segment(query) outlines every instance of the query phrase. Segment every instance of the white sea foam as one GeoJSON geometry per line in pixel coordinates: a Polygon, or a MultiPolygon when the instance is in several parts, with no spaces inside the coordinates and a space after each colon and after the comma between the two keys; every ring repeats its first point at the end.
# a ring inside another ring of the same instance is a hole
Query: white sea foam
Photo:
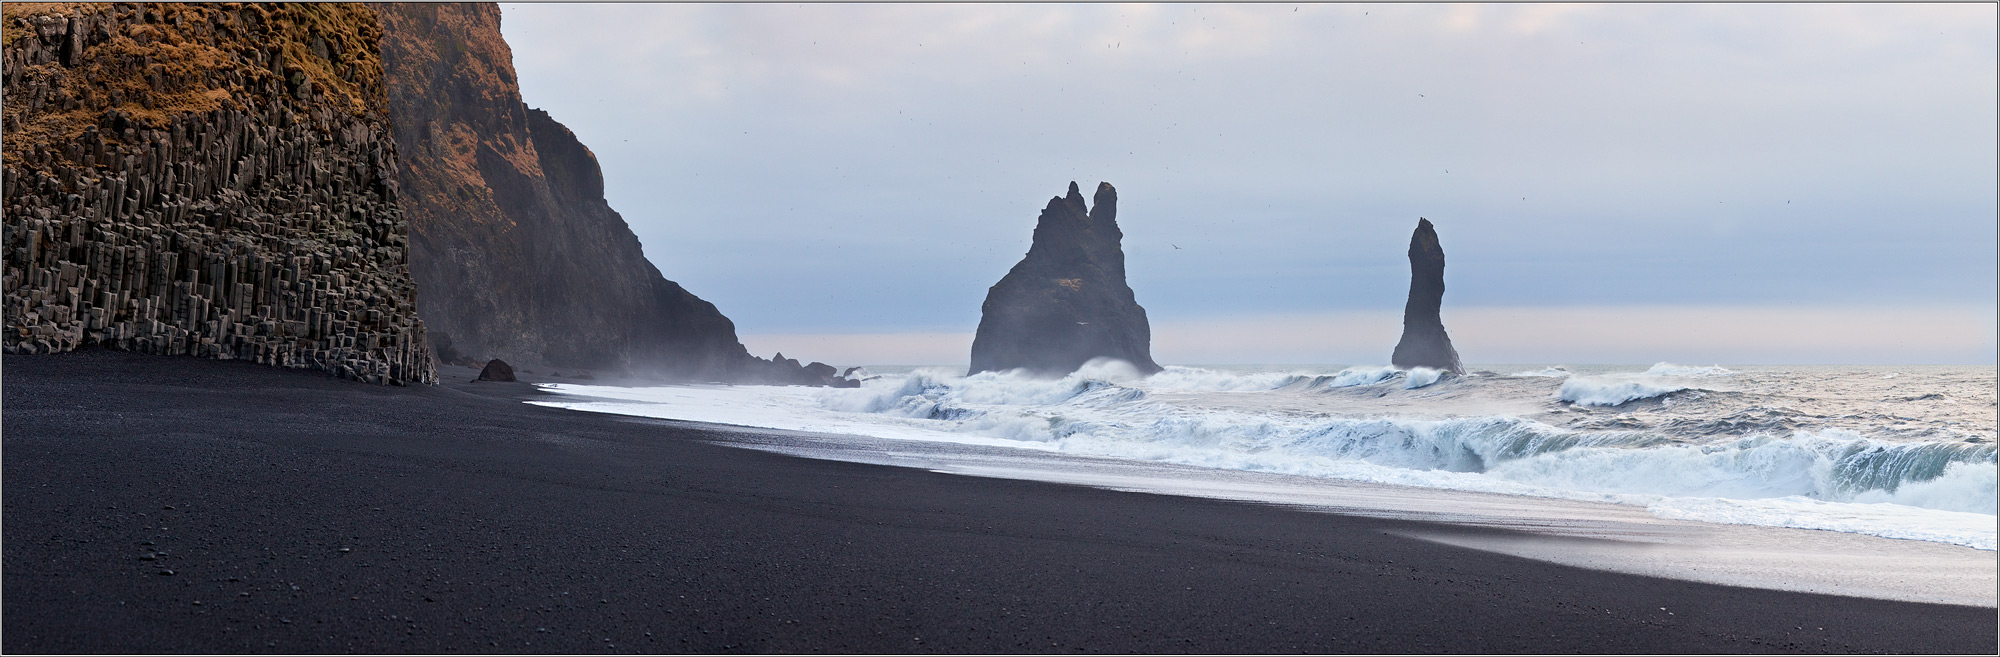
{"type": "Polygon", "coordinates": [[[1232,392],[1265,391],[1309,381],[1315,378],[1316,374],[1294,371],[1241,374],[1203,368],[1166,366],[1164,370],[1145,379],[1146,388],[1154,390],[1190,390],[1232,392]]]}
{"type": "Polygon", "coordinates": [[[1902,483],[1893,490],[1869,489],[1852,494],[1852,501],[1866,503],[1882,503],[1985,515],[1990,517],[1996,515],[1996,470],[1993,463],[1951,462],[1935,479],[1902,483]]]}
{"type": "Polygon", "coordinates": [[[1719,498],[1667,498],[1649,505],[1647,509],[1657,516],[1668,519],[1823,530],[1873,535],[1889,538],[1949,543],[1989,551],[1996,550],[1993,515],[1920,508],[1888,503],[1842,503],[1795,496],[1791,497],[1746,500],[1719,498]]]}
{"type": "Polygon", "coordinates": [[[1566,369],[1558,366],[1546,367],[1540,369],[1513,373],[1509,376],[1522,377],[1559,378],[1569,377],[1573,374],[1566,369]]]}
{"type": "Polygon", "coordinates": [[[1559,392],[1559,399],[1573,404],[1612,407],[1639,400],[1656,398],[1687,390],[1709,390],[1689,379],[1706,379],[1735,375],[1734,371],[1719,366],[1693,367],[1660,362],[1643,372],[1633,373],[1615,373],[1596,376],[1571,376],[1565,380],[1559,392]]]}
{"type": "Polygon", "coordinates": [[[1616,406],[1633,401],[1658,397],[1685,390],[1697,389],[1692,386],[1637,378],[1589,377],[1571,377],[1564,381],[1559,393],[1559,398],[1570,403],[1595,406],[1616,406]]]}
{"type": "Polygon", "coordinates": [[[1391,366],[1359,366],[1347,368],[1333,375],[1317,377],[1311,384],[1316,387],[1331,388],[1352,387],[1376,384],[1392,379],[1403,371],[1391,366]]]}
{"type": "Polygon", "coordinates": [[[1426,387],[1435,383],[1439,380],[1442,374],[1440,370],[1424,367],[1414,367],[1405,374],[1405,389],[1416,389],[1426,387]]]}
{"type": "MultiPolygon", "coordinates": [[[[1734,437],[1677,437],[1656,431],[1570,429],[1511,415],[1421,417],[1400,415],[1361,416],[1312,411],[1316,399],[1342,401],[1314,390],[1381,384],[1404,375],[1402,385],[1379,387],[1380,396],[1432,400],[1436,394],[1405,391],[1438,381],[1437,371],[1355,366],[1327,376],[1302,371],[1237,373],[1179,366],[1146,378],[1122,362],[1100,362],[1066,378],[1044,379],[1006,372],[961,376],[957,370],[925,369],[868,381],[859,389],[701,386],[642,388],[560,385],[552,389],[581,397],[548,405],[608,412],[885,438],[1023,448],[1239,470],[1261,471],[1439,488],[1644,505],[1663,517],[1859,532],[1993,549],[1996,458],[1991,442],[1885,441],[1844,429],[1766,430],[1734,437]],[[1985,524],[1967,523],[1966,515],[1984,517],[1985,524]]],[[[1573,403],[1608,406],[1691,388],[1651,370],[1565,380],[1560,397],[1573,403]]],[[[1482,383],[1468,379],[1450,388],[1454,396],[1482,383]]],[[[1496,390],[1524,390],[1495,378],[1496,390]]]]}
{"type": "Polygon", "coordinates": [[[1647,370],[1645,374],[1657,376],[1684,377],[1695,378],[1725,376],[1736,374],[1734,371],[1718,366],[1701,367],[1697,366],[1683,366],[1660,361],[1647,370]]]}

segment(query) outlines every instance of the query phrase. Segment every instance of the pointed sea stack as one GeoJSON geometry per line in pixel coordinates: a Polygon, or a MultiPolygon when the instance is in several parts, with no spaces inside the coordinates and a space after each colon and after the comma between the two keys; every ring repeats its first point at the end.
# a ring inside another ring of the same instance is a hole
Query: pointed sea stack
{"type": "Polygon", "coordinates": [[[1074,181],[1070,183],[1067,196],[1053,198],[1041,213],[1028,254],[988,291],[972,350],[970,373],[1022,369],[1041,376],[1063,376],[1098,357],[1125,360],[1146,375],[1162,370],[1150,357],[1150,330],[1144,309],[1138,305],[1126,280],[1120,230],[1116,223],[1116,190],[1108,183],[1100,183],[1089,209],[1074,181]]]}
{"type": "Polygon", "coordinates": [[[1441,322],[1439,311],[1445,287],[1443,277],[1445,259],[1434,228],[1427,219],[1420,218],[1408,251],[1412,272],[1411,286],[1405,310],[1404,331],[1391,359],[1393,366],[1405,369],[1424,367],[1463,375],[1464,371],[1459,358],[1441,322]]]}

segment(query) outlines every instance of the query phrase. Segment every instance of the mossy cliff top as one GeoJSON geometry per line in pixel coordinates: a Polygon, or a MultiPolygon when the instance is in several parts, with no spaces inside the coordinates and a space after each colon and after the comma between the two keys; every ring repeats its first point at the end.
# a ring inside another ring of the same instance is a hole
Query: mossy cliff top
{"type": "MultiPolygon", "coordinates": [[[[375,116],[387,115],[379,48],[382,28],[373,8],[347,3],[215,3],[193,4],[135,3],[7,3],[0,11],[0,38],[6,45],[6,83],[10,90],[3,113],[7,138],[4,158],[13,163],[27,148],[73,140],[89,126],[110,127],[111,117],[121,117],[144,128],[163,128],[175,115],[228,109],[251,110],[257,99],[281,98],[292,112],[330,111],[375,116]],[[36,97],[24,98],[13,92],[33,89],[36,97]]],[[[106,141],[118,144],[123,130],[110,130],[106,141]]]]}

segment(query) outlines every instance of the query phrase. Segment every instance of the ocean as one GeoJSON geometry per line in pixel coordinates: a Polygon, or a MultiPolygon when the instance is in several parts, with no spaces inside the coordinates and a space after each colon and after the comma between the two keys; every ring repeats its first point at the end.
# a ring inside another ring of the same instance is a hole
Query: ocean
{"type": "Polygon", "coordinates": [[[810,456],[864,460],[885,441],[919,441],[927,450],[1072,454],[1102,463],[1172,464],[1227,473],[1275,473],[1335,484],[1350,482],[1622,505],[1673,521],[1813,529],[1940,543],[1993,551],[1996,531],[1996,374],[1993,366],[1572,366],[1529,364],[1469,366],[1467,376],[1380,366],[1173,366],[1143,377],[1121,362],[1095,362],[1062,379],[1039,379],[1006,372],[964,376],[962,367],[864,367],[861,389],[708,385],[641,387],[547,384],[559,397],[538,404],[579,410],[823,434],[810,456]],[[856,437],[844,457],[841,436],[856,437]]]}

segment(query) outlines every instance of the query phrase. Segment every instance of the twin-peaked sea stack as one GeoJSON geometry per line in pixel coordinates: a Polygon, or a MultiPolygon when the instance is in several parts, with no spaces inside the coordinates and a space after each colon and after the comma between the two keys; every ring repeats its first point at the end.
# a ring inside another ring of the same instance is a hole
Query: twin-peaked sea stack
{"type": "Polygon", "coordinates": [[[1126,282],[1121,232],[1116,223],[1116,190],[1108,183],[1101,182],[1088,209],[1076,183],[1071,182],[1066,196],[1053,198],[1039,217],[1029,252],[990,290],[982,308],[982,317],[972,346],[970,373],[1022,369],[1039,376],[1063,376],[1095,358],[1110,358],[1128,362],[1145,375],[1161,371],[1150,355],[1150,329],[1146,315],[1126,282]]]}
{"type": "Polygon", "coordinates": [[[1392,355],[1392,365],[1405,369],[1423,367],[1464,375],[1462,364],[1441,322],[1440,309],[1445,286],[1443,277],[1445,260],[1436,232],[1428,220],[1421,217],[1418,226],[1413,234],[1408,252],[1412,273],[1410,292],[1406,303],[1403,334],[1392,355]]]}

